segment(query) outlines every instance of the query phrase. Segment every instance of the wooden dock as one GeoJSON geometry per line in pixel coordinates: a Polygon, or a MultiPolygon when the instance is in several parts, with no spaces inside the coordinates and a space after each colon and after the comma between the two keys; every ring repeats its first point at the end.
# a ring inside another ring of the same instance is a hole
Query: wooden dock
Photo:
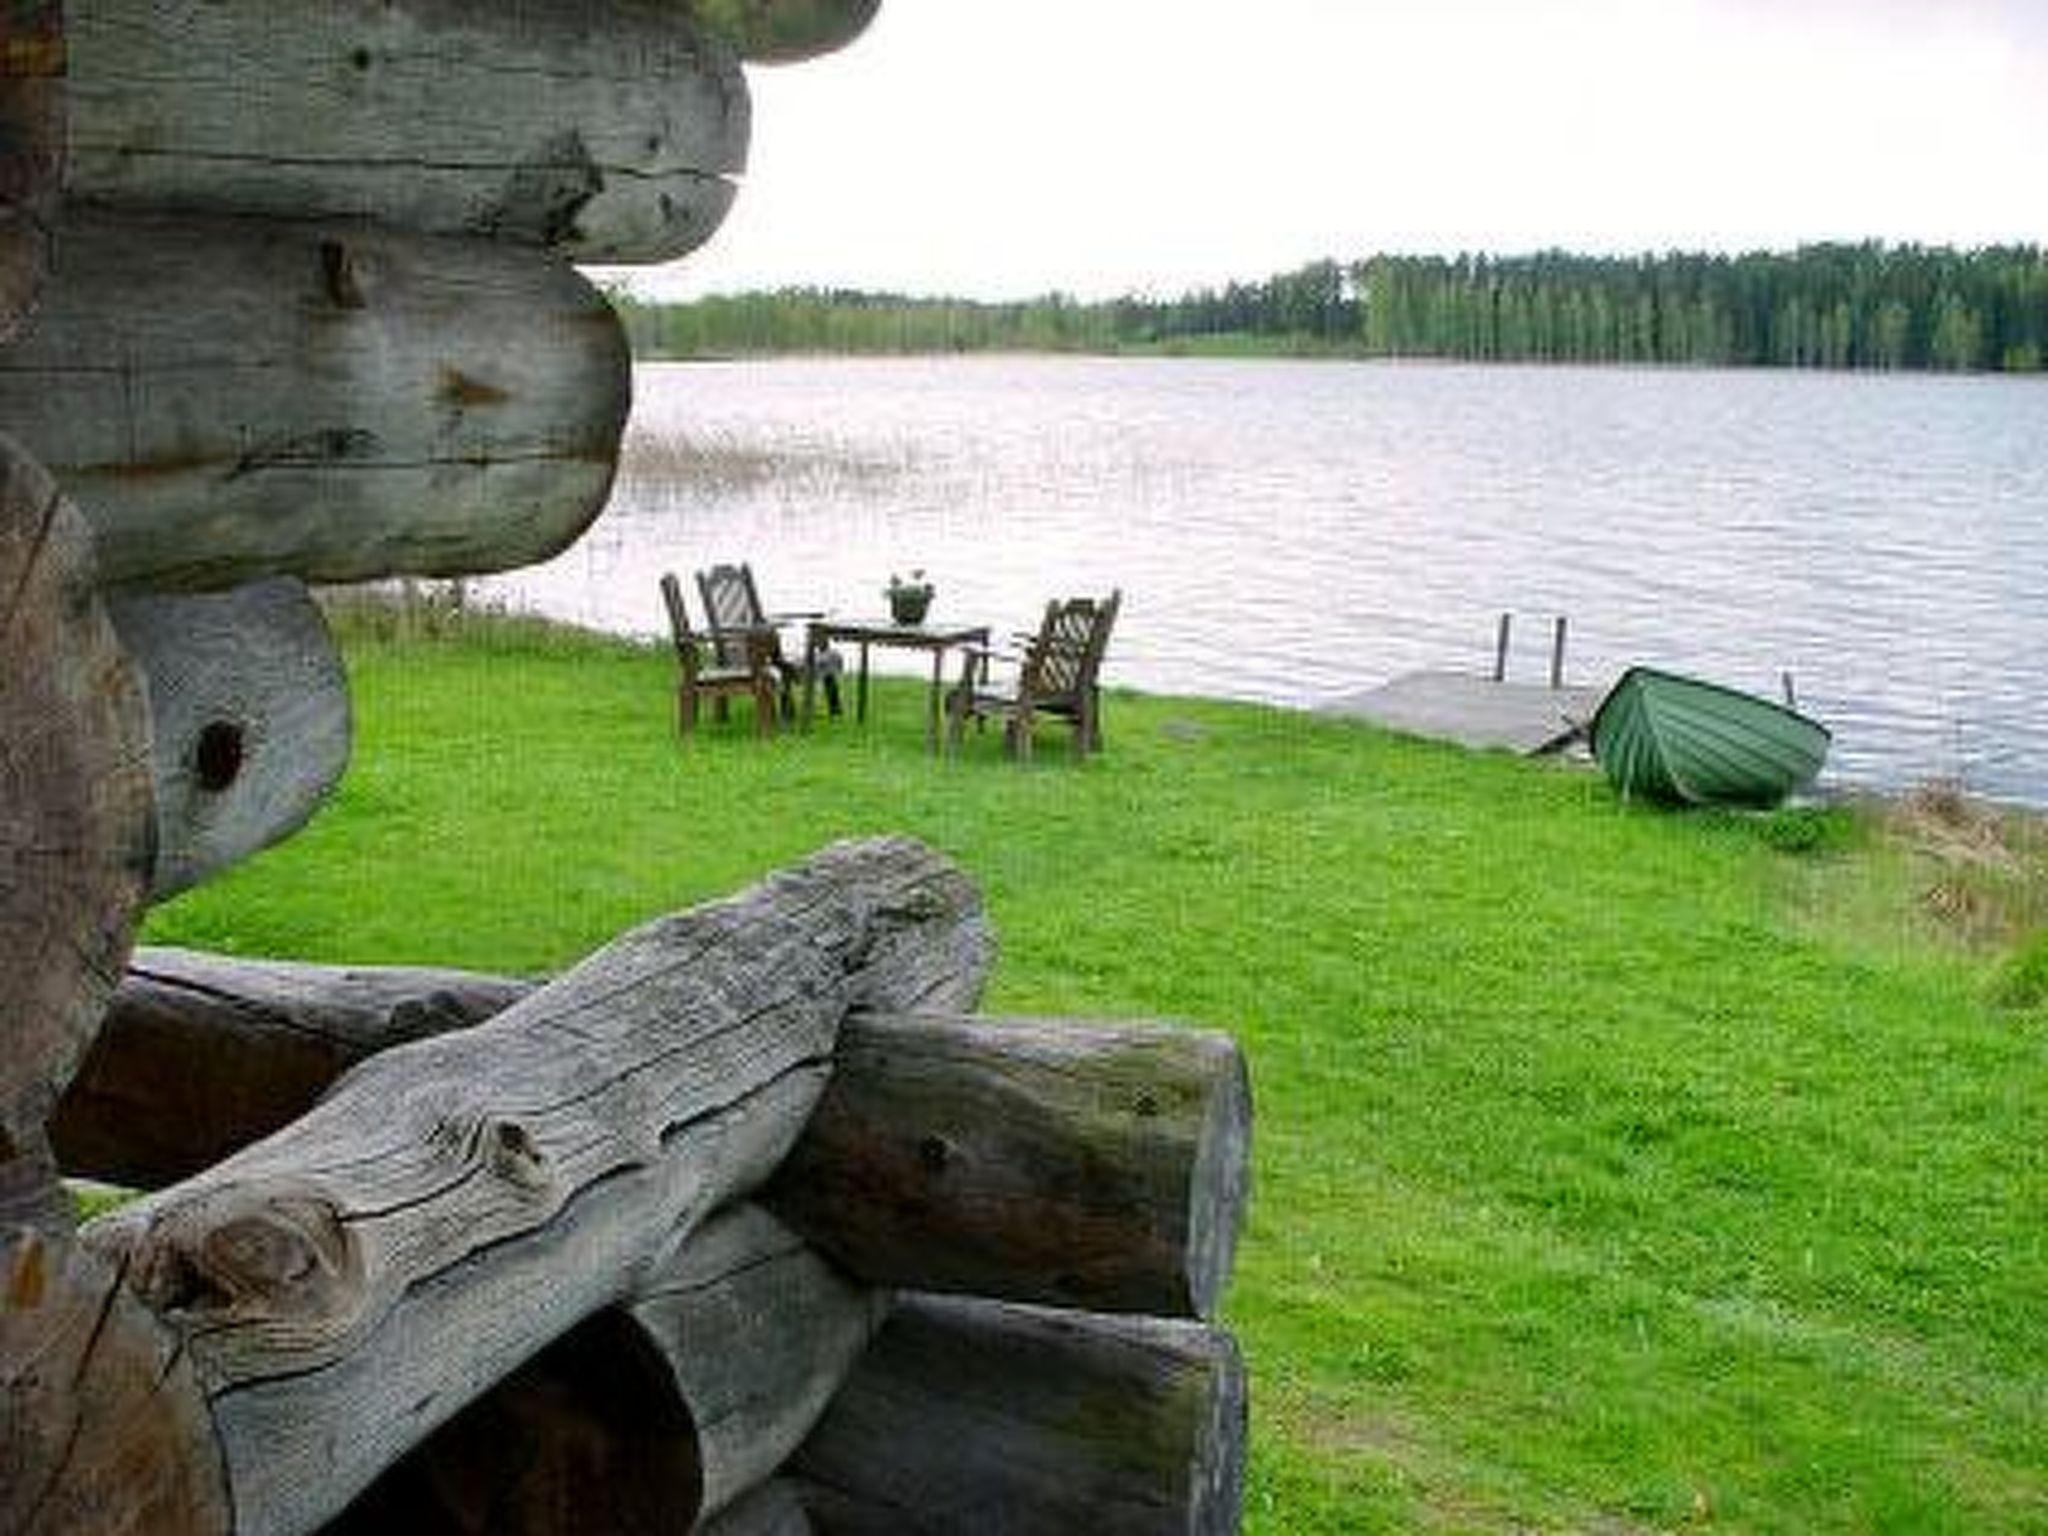
{"type": "Polygon", "coordinates": [[[1360,718],[1402,733],[1453,742],[1470,748],[1507,750],[1529,756],[1563,750],[1588,724],[1605,690],[1598,686],[1546,686],[1497,681],[1481,675],[1427,669],[1404,675],[1378,687],[1339,698],[1320,707],[1325,712],[1360,718]]]}

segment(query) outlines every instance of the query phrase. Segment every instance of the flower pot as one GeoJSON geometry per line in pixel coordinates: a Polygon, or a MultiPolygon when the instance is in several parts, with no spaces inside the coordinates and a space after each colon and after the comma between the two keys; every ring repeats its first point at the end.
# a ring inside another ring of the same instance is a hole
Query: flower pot
{"type": "Polygon", "coordinates": [[[894,622],[903,625],[915,625],[923,623],[931,604],[933,594],[930,589],[906,588],[891,591],[887,596],[894,622]]]}

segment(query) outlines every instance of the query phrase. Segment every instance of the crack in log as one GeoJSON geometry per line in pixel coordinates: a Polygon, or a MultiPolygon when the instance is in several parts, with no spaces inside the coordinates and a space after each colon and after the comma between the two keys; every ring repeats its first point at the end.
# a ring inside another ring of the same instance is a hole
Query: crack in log
{"type": "MultiPolygon", "coordinates": [[[[83,1433],[83,1415],[73,1409],[63,1446],[53,1463],[49,1475],[34,1497],[22,1522],[22,1530],[34,1530],[43,1511],[56,1495],[75,1456],[83,1433]]],[[[126,1260],[117,1265],[113,1283],[107,1285],[92,1328],[70,1376],[74,1394],[90,1368],[94,1354],[107,1326],[127,1272],[126,1260]]],[[[47,1240],[39,1234],[27,1238],[29,1253],[39,1256],[47,1240]]]]}
{"type": "Polygon", "coordinates": [[[359,460],[377,449],[381,441],[375,433],[361,428],[329,428],[255,447],[239,455],[225,479],[232,482],[244,475],[279,464],[337,466],[359,460]]]}
{"type": "Polygon", "coordinates": [[[788,1234],[788,1241],[778,1248],[721,1271],[700,1281],[682,1282],[653,1286],[637,1294],[636,1302],[654,1302],[666,1297],[694,1295],[718,1290],[726,1286],[735,1278],[783,1264],[793,1257],[810,1251],[807,1244],[793,1234],[788,1234]]]}
{"type": "Polygon", "coordinates": [[[37,575],[55,528],[62,504],[62,492],[53,486],[48,498],[40,510],[28,553],[0,619],[0,640],[8,639],[26,608],[26,594],[37,575]]]}
{"type": "MultiPolygon", "coordinates": [[[[330,457],[315,452],[293,457],[284,452],[291,444],[273,451],[255,450],[233,457],[222,455],[185,459],[169,464],[127,461],[103,461],[66,467],[74,479],[100,475],[114,477],[195,472],[226,466],[229,471],[220,477],[223,484],[269,471],[315,469],[325,472],[384,473],[413,473],[443,469],[453,466],[482,470],[554,464],[610,464],[615,456],[595,443],[591,448],[542,449],[513,451],[499,449],[406,459],[367,460],[355,457],[330,457]]],[[[374,440],[375,435],[363,430],[359,436],[374,440]]],[[[464,529],[451,536],[470,537],[464,529]]]]}
{"type": "Polygon", "coordinates": [[[130,1256],[125,1253],[117,1256],[112,1283],[108,1284],[72,1378],[73,1389],[83,1380],[101,1340],[109,1324],[121,1287],[125,1283],[131,1263],[130,1256]]]}
{"type": "MultiPolygon", "coordinates": [[[[453,1170],[446,1182],[425,1189],[416,1194],[382,1206],[355,1208],[336,1211],[336,1220],[344,1228],[367,1225],[401,1216],[458,1191],[475,1182],[479,1176],[487,1171],[481,1163],[463,1164],[453,1170]]],[[[366,1158],[366,1162],[382,1160],[366,1158]]]]}
{"type": "MultiPolygon", "coordinates": [[[[739,168],[709,168],[687,165],[646,168],[625,164],[598,164],[593,161],[524,161],[511,158],[473,161],[406,156],[365,156],[336,157],[122,145],[122,158],[180,160],[228,164],[249,164],[318,171],[331,170],[441,172],[453,174],[512,173],[536,169],[554,172],[578,171],[589,165],[607,180],[614,178],[651,183],[679,178],[708,185],[737,189],[739,168]]],[[[108,152],[84,145],[82,154],[108,152]]]]}

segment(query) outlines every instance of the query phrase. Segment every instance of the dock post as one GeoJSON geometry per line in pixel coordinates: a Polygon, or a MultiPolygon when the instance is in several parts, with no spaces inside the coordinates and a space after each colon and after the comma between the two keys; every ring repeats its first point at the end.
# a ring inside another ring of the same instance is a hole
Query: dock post
{"type": "Polygon", "coordinates": [[[1511,630],[1512,614],[1504,611],[1500,616],[1497,634],[1495,661],[1492,679],[1496,683],[1505,681],[1506,676],[1511,630]]]}
{"type": "Polygon", "coordinates": [[[1568,623],[1567,616],[1560,614],[1555,617],[1549,680],[1550,687],[1554,690],[1563,687],[1564,671],[1564,660],[1568,623]]]}

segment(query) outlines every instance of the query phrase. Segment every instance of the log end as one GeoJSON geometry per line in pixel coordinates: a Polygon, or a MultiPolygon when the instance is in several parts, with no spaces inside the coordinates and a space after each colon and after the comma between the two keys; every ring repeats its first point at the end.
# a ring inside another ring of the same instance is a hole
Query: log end
{"type": "Polygon", "coordinates": [[[1247,1064],[1235,1042],[1223,1034],[1198,1036],[1197,1057],[1205,1064],[1206,1108],[1201,1120],[1188,1192],[1186,1278],[1191,1310],[1196,1317],[1213,1318],[1233,1269],[1237,1244],[1251,1190],[1252,1095],[1247,1064]]]}
{"type": "Polygon", "coordinates": [[[178,1341],[127,1292],[121,1270],[71,1240],[18,1230],[0,1238],[0,1467],[0,1529],[38,1536],[182,1536],[225,1532],[231,1525],[221,1461],[203,1396],[178,1341]]]}
{"type": "Polygon", "coordinates": [[[824,1530],[861,1536],[1000,1530],[1015,1536],[1052,1536],[1082,1529],[1103,1536],[1164,1532],[1219,1536],[1239,1530],[1246,1448],[1246,1396],[1242,1358],[1229,1335],[1200,1323],[1067,1312],[967,1298],[906,1296],[792,1465],[814,1519],[824,1530]]]}
{"type": "Polygon", "coordinates": [[[1212,1330],[1201,1343],[1208,1364],[1201,1377],[1204,1429],[1198,1433],[1193,1454],[1186,1530],[1199,1536],[1234,1536],[1240,1531],[1249,1437],[1249,1399],[1247,1371],[1234,1337],[1223,1330],[1212,1330]]]}
{"type": "Polygon", "coordinates": [[[750,63],[777,64],[800,62],[846,46],[864,31],[880,9],[880,0],[699,0],[698,13],[707,30],[726,39],[750,63]]]}
{"type": "Polygon", "coordinates": [[[157,855],[152,875],[152,898],[161,902],[298,831],[321,805],[347,768],[353,723],[343,668],[319,607],[299,582],[277,577],[220,594],[127,596],[110,601],[109,611],[121,641],[145,677],[153,720],[157,855]]]}
{"type": "Polygon", "coordinates": [[[809,1241],[866,1283],[1098,1310],[1200,1317],[1213,1315],[1230,1273],[1249,1184],[1250,1090],[1242,1056],[1228,1036],[1154,1024],[1106,1025],[1074,1020],[856,1014],[846,1022],[826,1096],[764,1198],[809,1241]]]}
{"type": "Polygon", "coordinates": [[[44,1124],[90,1043],[129,954],[154,851],[149,720],[139,681],[97,596],[91,534],[84,518],[37,462],[10,440],[0,436],[0,755],[0,968],[8,988],[6,1018],[0,1028],[0,1161],[40,1145],[44,1124]]]}

